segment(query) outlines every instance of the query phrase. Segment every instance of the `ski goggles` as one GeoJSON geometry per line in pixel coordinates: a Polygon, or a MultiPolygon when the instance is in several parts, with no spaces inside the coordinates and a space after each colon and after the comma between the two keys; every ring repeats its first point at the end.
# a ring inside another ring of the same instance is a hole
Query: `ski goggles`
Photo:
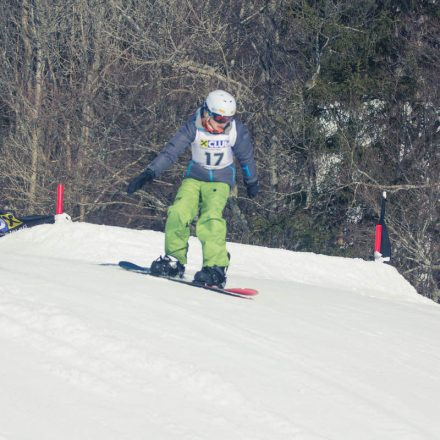
{"type": "Polygon", "coordinates": [[[230,122],[233,120],[234,116],[226,116],[215,113],[211,111],[206,107],[205,107],[208,114],[214,121],[218,123],[225,124],[230,122]]]}

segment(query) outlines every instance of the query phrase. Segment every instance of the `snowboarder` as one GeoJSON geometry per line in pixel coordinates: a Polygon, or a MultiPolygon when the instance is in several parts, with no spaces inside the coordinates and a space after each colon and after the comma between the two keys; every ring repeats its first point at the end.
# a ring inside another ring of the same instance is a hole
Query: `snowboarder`
{"type": "Polygon", "coordinates": [[[168,210],[165,232],[165,255],[160,257],[151,264],[151,272],[155,274],[182,278],[185,270],[191,221],[199,214],[196,226],[196,234],[202,245],[203,257],[203,268],[195,274],[194,282],[202,284],[224,287],[226,280],[226,271],[229,264],[229,255],[226,248],[226,222],[222,216],[231,188],[235,185],[236,175],[234,156],[237,158],[242,170],[248,196],[252,198],[258,194],[259,187],[251,137],[246,126],[235,117],[236,109],[236,101],[232,95],[222,90],[216,90],[209,93],[203,104],[195,113],[180,129],[160,153],[148,166],[146,170],[130,181],[127,190],[128,194],[132,194],[171,166],[186,149],[191,145],[192,157],[188,164],[183,182],[178,190],[174,203],[168,210]]]}

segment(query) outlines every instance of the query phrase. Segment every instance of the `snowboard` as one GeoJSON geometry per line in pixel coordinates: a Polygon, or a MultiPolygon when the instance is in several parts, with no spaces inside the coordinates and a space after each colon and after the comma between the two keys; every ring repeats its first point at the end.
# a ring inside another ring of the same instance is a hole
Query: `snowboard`
{"type": "Polygon", "coordinates": [[[202,284],[198,284],[192,281],[187,280],[183,279],[163,276],[159,276],[151,274],[149,267],[140,266],[131,262],[125,261],[119,261],[118,266],[126,270],[146,275],[153,276],[164,279],[174,282],[187,285],[198,288],[230,296],[251,299],[252,296],[258,294],[258,290],[247,288],[222,288],[215,286],[210,286],[202,284]]]}

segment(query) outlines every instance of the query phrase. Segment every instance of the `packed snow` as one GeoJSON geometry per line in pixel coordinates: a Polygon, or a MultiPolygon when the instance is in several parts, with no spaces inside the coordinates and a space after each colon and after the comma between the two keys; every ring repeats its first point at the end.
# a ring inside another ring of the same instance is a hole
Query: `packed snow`
{"type": "MultiPolygon", "coordinates": [[[[157,278],[124,271],[114,264],[125,259],[146,266],[163,252],[163,233],[80,223],[61,223],[40,226],[8,235],[0,239],[0,440],[139,440],[143,439],[176,440],[440,440],[439,404],[440,400],[440,306],[418,295],[412,286],[391,266],[374,262],[228,243],[232,257],[227,286],[257,288],[260,294],[250,300],[230,297],[157,278]]],[[[197,239],[191,237],[187,278],[201,267],[201,249],[197,239]]]]}

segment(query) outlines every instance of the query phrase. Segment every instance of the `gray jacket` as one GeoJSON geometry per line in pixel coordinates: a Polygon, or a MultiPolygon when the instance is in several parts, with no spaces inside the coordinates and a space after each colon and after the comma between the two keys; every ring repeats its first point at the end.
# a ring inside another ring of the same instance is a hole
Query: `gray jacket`
{"type": "MultiPolygon", "coordinates": [[[[199,109],[179,130],[154,160],[147,166],[154,171],[156,177],[171,166],[186,149],[192,145],[196,138],[197,130],[205,131],[201,124],[199,109]]],[[[242,170],[245,184],[256,182],[258,180],[251,138],[248,130],[245,125],[235,118],[236,139],[232,149],[233,154],[237,159],[242,170]]],[[[236,169],[233,163],[223,168],[217,169],[208,169],[190,159],[185,175],[186,177],[208,182],[223,182],[229,184],[232,188],[236,183],[236,169]]],[[[231,129],[229,126],[226,133],[231,129]]]]}

